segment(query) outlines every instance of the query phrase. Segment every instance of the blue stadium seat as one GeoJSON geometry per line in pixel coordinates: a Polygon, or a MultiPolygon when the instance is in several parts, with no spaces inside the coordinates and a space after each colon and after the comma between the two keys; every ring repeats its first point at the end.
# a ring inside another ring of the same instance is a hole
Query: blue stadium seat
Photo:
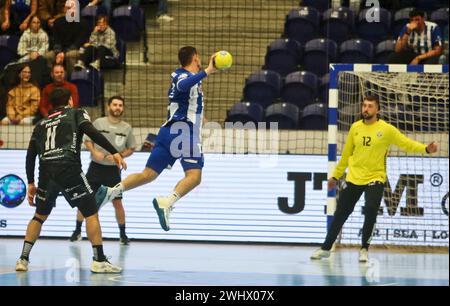
{"type": "Polygon", "coordinates": [[[142,8],[135,6],[124,5],[118,7],[113,10],[112,16],[112,20],[111,25],[114,30],[118,36],[126,42],[136,42],[140,41],[142,33],[145,29],[145,16],[144,11],[142,8]]]}
{"type": "Polygon", "coordinates": [[[324,103],[324,104],[328,105],[329,97],[329,81],[330,77],[329,74],[327,74],[325,75],[319,79],[319,83],[318,96],[319,101],[324,103]]]}
{"type": "Polygon", "coordinates": [[[284,76],[292,72],[297,70],[299,63],[300,65],[301,55],[302,51],[300,43],[293,39],[277,39],[268,46],[265,61],[265,69],[275,71],[279,73],[284,76]]]}
{"type": "Polygon", "coordinates": [[[372,43],[366,40],[358,39],[354,39],[352,40],[348,40],[341,44],[340,49],[340,62],[345,63],[371,63],[373,56],[373,47],[372,43]]]}
{"type": "MultiPolygon", "coordinates": [[[[410,7],[414,7],[415,5],[415,0],[399,0],[401,1],[396,1],[396,5],[394,5],[392,6],[391,11],[395,11],[400,9],[410,7]]],[[[395,1],[389,0],[386,1],[390,2],[394,2],[395,1]]],[[[380,5],[383,7],[385,7],[386,6],[380,5]]]]}
{"type": "Polygon", "coordinates": [[[281,94],[282,99],[286,102],[296,105],[301,109],[302,109],[307,105],[314,103],[317,93],[318,80],[316,74],[306,71],[301,71],[297,72],[294,72],[288,75],[285,80],[284,86],[282,87],[281,94]]]}
{"type": "Polygon", "coordinates": [[[346,40],[350,39],[354,28],[354,13],[351,9],[344,7],[338,8],[332,8],[328,10],[323,14],[322,31],[322,35],[327,38],[333,40],[339,44],[346,40]]]}
{"type": "Polygon", "coordinates": [[[430,21],[437,23],[441,28],[442,32],[445,26],[448,26],[449,22],[449,9],[448,7],[446,8],[442,8],[435,11],[431,13],[431,16],[430,21]]]}
{"type": "Polygon", "coordinates": [[[240,102],[235,104],[231,109],[227,111],[227,117],[225,122],[234,122],[232,123],[241,122],[244,124],[248,122],[252,122],[256,124],[256,126],[258,122],[263,122],[264,114],[264,110],[262,106],[258,104],[249,102],[240,102]]]}
{"type": "Polygon", "coordinates": [[[381,42],[376,46],[375,51],[375,60],[374,58],[375,63],[382,64],[387,64],[389,56],[394,52],[395,52],[395,48],[396,40],[388,40],[381,42]]]}
{"type": "Polygon", "coordinates": [[[443,0],[416,0],[415,7],[426,12],[431,12],[442,7],[447,6],[448,6],[448,2],[443,0]]]}
{"type": "Polygon", "coordinates": [[[17,53],[17,48],[19,41],[19,37],[14,35],[4,35],[0,36],[0,72],[3,71],[4,67],[8,64],[12,62],[18,60],[19,56],[17,53]]]}
{"type": "Polygon", "coordinates": [[[316,9],[320,12],[322,13],[329,9],[331,5],[330,1],[328,0],[302,0],[301,2],[300,0],[300,5],[303,6],[312,7],[316,9]]]}
{"type": "Polygon", "coordinates": [[[394,106],[390,106],[391,108],[389,111],[390,114],[397,114],[397,121],[395,124],[395,119],[393,120],[394,124],[393,125],[403,131],[420,131],[420,126],[419,122],[415,121],[415,120],[420,118],[414,118],[412,114],[417,113],[420,111],[419,107],[404,103],[398,103],[394,106]]]}
{"type": "Polygon", "coordinates": [[[304,69],[312,72],[320,76],[321,76],[329,72],[329,63],[337,60],[338,51],[338,47],[336,43],[330,39],[319,38],[310,41],[306,43],[304,53],[304,69]]]}
{"type": "Polygon", "coordinates": [[[448,114],[448,107],[430,104],[428,100],[424,100],[424,97],[419,97],[421,102],[414,104],[413,108],[418,110],[413,113],[414,119],[417,124],[415,124],[415,131],[426,132],[448,132],[448,117],[442,114],[448,114]]]}
{"type": "Polygon", "coordinates": [[[82,9],[88,5],[90,1],[88,0],[78,0],[79,2],[80,8],[82,8],[82,9]]]}
{"type": "Polygon", "coordinates": [[[317,103],[306,106],[303,110],[300,122],[300,126],[302,130],[328,130],[327,112],[327,108],[328,109],[326,105],[322,103],[317,103]]]}
{"type": "Polygon", "coordinates": [[[320,19],[320,13],[315,8],[309,7],[300,7],[300,8],[291,10],[288,14],[286,18],[285,25],[285,36],[296,40],[303,44],[304,43],[316,37],[319,29],[320,19]]]}
{"type": "Polygon", "coordinates": [[[97,5],[93,6],[85,6],[81,11],[81,16],[89,27],[89,31],[87,32],[91,33],[95,27],[96,21],[97,16],[102,15],[107,15],[107,11],[105,6],[101,5],[97,5]]]}
{"type": "Polygon", "coordinates": [[[362,10],[359,15],[359,19],[357,25],[357,32],[360,38],[371,41],[373,43],[377,43],[381,41],[386,40],[391,34],[391,14],[388,10],[381,8],[371,8],[362,10]],[[373,21],[369,18],[379,15],[379,21],[373,21]]]}
{"type": "Polygon", "coordinates": [[[265,115],[265,123],[275,122],[279,123],[278,124],[278,129],[297,129],[299,124],[300,110],[297,106],[287,103],[276,103],[267,107],[265,115]]]}
{"type": "Polygon", "coordinates": [[[393,23],[392,27],[394,36],[394,38],[397,38],[400,32],[404,26],[408,23],[409,23],[410,18],[409,17],[410,12],[416,8],[413,7],[409,7],[398,10],[394,14],[393,23]]]}
{"type": "Polygon", "coordinates": [[[69,81],[75,84],[77,87],[79,95],[79,102],[80,106],[96,106],[102,101],[104,93],[104,82],[102,73],[94,69],[85,69],[81,70],[76,70],[72,72],[70,76],[69,81]]]}
{"type": "Polygon", "coordinates": [[[281,76],[277,72],[268,70],[263,70],[252,74],[246,79],[246,83],[244,89],[244,99],[247,101],[257,103],[265,108],[281,95],[280,93],[282,82],[281,76]]]}

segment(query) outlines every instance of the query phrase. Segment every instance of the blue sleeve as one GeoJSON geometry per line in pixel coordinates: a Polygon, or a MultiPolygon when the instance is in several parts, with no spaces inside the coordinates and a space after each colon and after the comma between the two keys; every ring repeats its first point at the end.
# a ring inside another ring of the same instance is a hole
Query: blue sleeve
{"type": "Polygon", "coordinates": [[[191,87],[198,83],[200,81],[207,76],[206,72],[204,70],[199,73],[195,75],[190,76],[179,81],[178,80],[177,86],[178,90],[182,91],[180,92],[185,92],[189,91],[191,87]]]}
{"type": "Polygon", "coordinates": [[[406,32],[407,30],[407,25],[403,26],[403,27],[400,32],[399,35],[398,39],[401,39],[406,32]]]}
{"type": "Polygon", "coordinates": [[[442,35],[441,30],[439,26],[436,26],[432,33],[431,38],[432,42],[432,46],[435,47],[437,45],[442,46],[442,35]]]}

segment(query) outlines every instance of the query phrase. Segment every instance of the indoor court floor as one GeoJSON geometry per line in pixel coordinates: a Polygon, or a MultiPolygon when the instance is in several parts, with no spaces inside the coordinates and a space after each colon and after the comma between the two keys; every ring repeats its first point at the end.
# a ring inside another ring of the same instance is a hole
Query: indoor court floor
{"type": "Polygon", "coordinates": [[[105,241],[104,246],[105,253],[112,263],[123,266],[123,274],[92,274],[89,270],[92,254],[92,250],[87,240],[73,243],[66,240],[44,239],[38,241],[31,252],[29,272],[15,272],[14,267],[22,247],[22,239],[0,238],[0,286],[88,286],[92,285],[111,286],[299,286],[307,285],[324,286],[360,286],[449,285],[449,253],[408,253],[391,250],[374,249],[369,253],[371,260],[366,264],[358,263],[358,249],[340,249],[329,258],[319,261],[310,261],[309,256],[316,247],[295,245],[231,244],[172,242],[145,242],[131,241],[130,246],[120,246],[117,241],[105,241]]]}

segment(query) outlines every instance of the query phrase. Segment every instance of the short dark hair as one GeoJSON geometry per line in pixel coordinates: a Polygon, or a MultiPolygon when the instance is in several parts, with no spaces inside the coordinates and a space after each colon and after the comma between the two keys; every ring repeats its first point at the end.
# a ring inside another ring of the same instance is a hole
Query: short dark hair
{"type": "Polygon", "coordinates": [[[49,100],[53,107],[55,108],[67,105],[71,96],[71,93],[69,89],[62,87],[58,87],[54,89],[53,89],[49,95],[49,100]]]}
{"type": "Polygon", "coordinates": [[[119,95],[116,95],[111,97],[108,100],[108,104],[109,106],[112,102],[112,101],[116,99],[122,101],[123,106],[125,104],[124,99],[123,97],[119,95]]]}
{"type": "Polygon", "coordinates": [[[190,46],[187,46],[183,47],[179,50],[178,57],[180,63],[182,67],[185,67],[189,65],[192,61],[194,55],[197,54],[197,51],[195,47],[190,46]]]}
{"type": "Polygon", "coordinates": [[[55,67],[62,67],[64,70],[65,72],[65,68],[63,64],[54,64],[52,67],[51,73],[52,72],[53,73],[55,67]]]}
{"type": "Polygon", "coordinates": [[[96,18],[96,23],[100,21],[100,20],[104,20],[107,24],[109,24],[108,17],[107,15],[101,14],[102,15],[98,15],[96,18]]]}
{"type": "Polygon", "coordinates": [[[369,95],[364,97],[363,101],[371,101],[376,103],[378,109],[379,111],[381,107],[380,106],[379,98],[375,96],[371,95],[369,95]]]}
{"type": "Polygon", "coordinates": [[[409,17],[411,18],[419,16],[423,18],[425,17],[425,15],[424,11],[423,11],[419,9],[415,8],[409,13],[409,17]]]}

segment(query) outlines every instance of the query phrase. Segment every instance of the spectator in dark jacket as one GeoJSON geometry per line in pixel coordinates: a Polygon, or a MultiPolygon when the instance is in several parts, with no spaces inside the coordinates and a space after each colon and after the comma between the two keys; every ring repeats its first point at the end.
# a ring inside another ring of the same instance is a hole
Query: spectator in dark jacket
{"type": "Polygon", "coordinates": [[[65,7],[66,0],[39,0],[38,5],[38,9],[37,14],[43,23],[43,27],[46,29],[52,29],[56,19],[65,15],[64,7],[65,7]]]}
{"type": "MultiPolygon", "coordinates": [[[[83,20],[76,22],[69,22],[64,14],[64,16],[57,18],[53,23],[53,48],[46,56],[50,67],[56,64],[64,64],[67,71],[70,74],[79,56],[79,48],[87,41],[88,35],[87,26],[83,20]]],[[[64,12],[70,9],[73,1],[67,1],[64,7],[64,12]]]]}

